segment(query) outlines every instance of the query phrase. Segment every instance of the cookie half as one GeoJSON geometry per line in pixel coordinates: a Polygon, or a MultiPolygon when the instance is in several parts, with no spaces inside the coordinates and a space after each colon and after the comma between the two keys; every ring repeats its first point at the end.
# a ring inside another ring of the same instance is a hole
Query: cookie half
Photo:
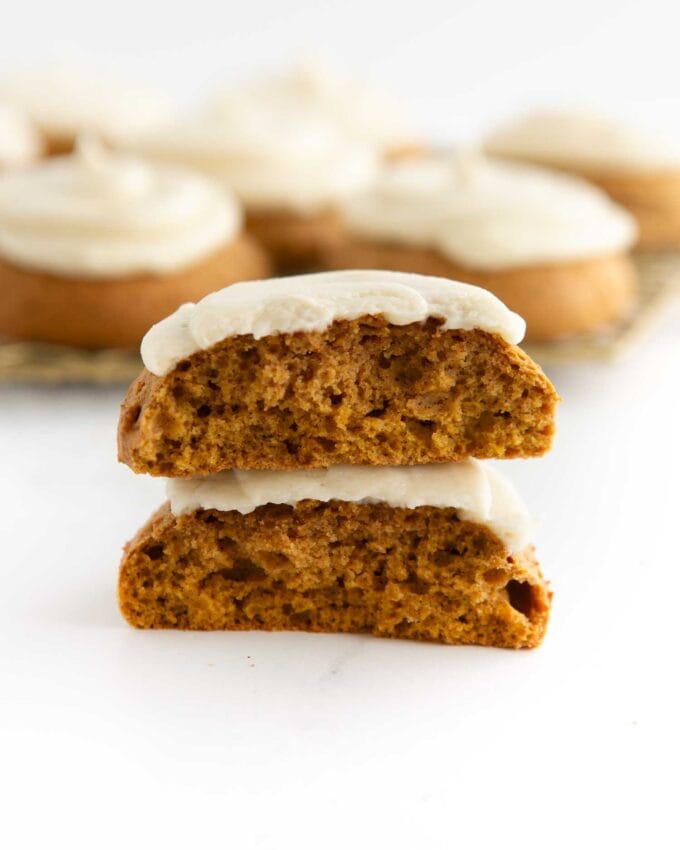
{"type": "Polygon", "coordinates": [[[551,595],[529,543],[527,515],[513,490],[496,472],[474,462],[430,467],[374,470],[346,468],[309,473],[227,473],[197,482],[171,482],[171,501],[162,506],[127,546],[120,570],[119,598],[122,614],[134,627],[203,630],[286,630],[369,633],[379,636],[514,648],[535,647],[542,641],[548,624],[551,595]]]}
{"type": "Polygon", "coordinates": [[[235,285],[183,309],[150,331],[141,347],[147,368],[132,385],[123,405],[119,426],[119,458],[137,472],[174,477],[205,475],[225,469],[282,469],[321,468],[336,464],[404,465],[478,458],[504,458],[542,455],[551,447],[557,394],[539,367],[514,343],[522,336],[524,322],[487,291],[446,280],[383,272],[344,272],[235,285]]]}

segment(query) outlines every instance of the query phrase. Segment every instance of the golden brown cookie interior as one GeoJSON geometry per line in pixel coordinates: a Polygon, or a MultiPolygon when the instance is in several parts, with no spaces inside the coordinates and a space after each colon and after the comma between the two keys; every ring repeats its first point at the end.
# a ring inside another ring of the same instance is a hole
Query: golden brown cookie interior
{"type": "Polygon", "coordinates": [[[230,468],[255,469],[323,468],[334,464],[405,465],[489,457],[502,458],[543,455],[551,446],[557,393],[540,369],[522,350],[485,331],[442,330],[441,319],[395,327],[380,316],[368,316],[335,322],[325,331],[270,335],[257,340],[249,335],[230,337],[183,360],[168,374],[159,378],[145,370],[132,385],[123,405],[119,426],[119,458],[137,472],[180,477],[203,475],[230,468]]]}
{"type": "Polygon", "coordinates": [[[203,510],[175,518],[166,503],[127,546],[119,577],[119,600],[122,612],[131,625],[141,628],[291,630],[370,633],[381,636],[514,648],[539,646],[547,627],[551,595],[530,548],[510,556],[499,539],[487,527],[461,520],[455,510],[426,507],[405,509],[379,504],[306,501],[291,506],[265,505],[248,514],[203,510]]]}

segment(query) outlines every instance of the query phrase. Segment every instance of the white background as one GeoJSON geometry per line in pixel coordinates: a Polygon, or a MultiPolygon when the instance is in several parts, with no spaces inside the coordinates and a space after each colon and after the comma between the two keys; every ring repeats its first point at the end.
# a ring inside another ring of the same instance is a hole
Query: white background
{"type": "Polygon", "coordinates": [[[280,65],[308,51],[320,52],[402,95],[415,122],[440,139],[465,138],[526,103],[586,102],[658,124],[680,126],[678,40],[680,13],[676,0],[575,0],[557,3],[549,0],[423,0],[412,3],[362,0],[231,0],[175,2],[124,0],[106,4],[81,0],[22,0],[9,6],[0,24],[0,70],[36,60],[76,58],[163,86],[186,103],[233,75],[280,65]]]}
{"type": "MultiPolygon", "coordinates": [[[[116,568],[122,544],[163,498],[159,482],[135,476],[115,463],[115,421],[123,390],[0,388],[0,524],[4,546],[0,556],[0,846],[9,848],[208,847],[280,848],[677,847],[678,759],[678,477],[680,473],[680,308],[677,304],[639,347],[616,365],[581,365],[549,371],[563,397],[555,450],[543,460],[503,464],[541,520],[536,543],[556,596],[548,640],[536,653],[452,648],[351,637],[295,635],[137,633],[123,625],[115,605],[116,568]]],[[[320,49],[403,93],[415,118],[433,138],[465,137],[522,102],[587,99],[660,122],[678,122],[677,24],[671,2],[481,2],[396,4],[359,2],[104,4],[64,1],[52,4],[27,2],[3,9],[0,52],[4,64],[49,56],[77,56],[167,85],[183,100],[234,71],[277,63],[301,49],[320,49]]]]}

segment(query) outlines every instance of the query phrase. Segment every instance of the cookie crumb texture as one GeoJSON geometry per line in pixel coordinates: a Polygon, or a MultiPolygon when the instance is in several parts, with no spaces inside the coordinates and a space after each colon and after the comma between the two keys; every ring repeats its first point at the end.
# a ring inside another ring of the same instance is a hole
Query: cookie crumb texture
{"type": "Polygon", "coordinates": [[[203,475],[229,468],[254,469],[322,468],[335,464],[405,465],[479,458],[511,458],[543,455],[550,447],[554,430],[555,390],[537,365],[518,348],[485,331],[442,330],[440,319],[394,327],[381,316],[334,322],[326,331],[274,335],[255,340],[251,335],[231,337],[180,362],[167,376],[157,377],[145,370],[128,391],[119,422],[119,458],[136,472],[173,477],[203,475]]]}
{"type": "Polygon", "coordinates": [[[410,510],[383,505],[306,500],[294,506],[265,505],[248,514],[204,510],[174,518],[166,503],[127,546],[119,577],[119,602],[124,617],[136,628],[208,630],[288,630],[369,633],[379,636],[513,648],[531,648],[540,645],[547,627],[551,595],[530,548],[509,557],[501,541],[485,526],[461,520],[455,510],[423,507],[410,510]]]}

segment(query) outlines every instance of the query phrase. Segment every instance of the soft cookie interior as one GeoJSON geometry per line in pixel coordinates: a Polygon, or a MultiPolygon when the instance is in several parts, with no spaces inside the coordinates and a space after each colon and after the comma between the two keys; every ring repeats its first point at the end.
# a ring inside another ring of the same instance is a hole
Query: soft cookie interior
{"type": "Polygon", "coordinates": [[[530,548],[511,555],[498,537],[485,525],[462,520],[455,509],[424,507],[408,509],[379,504],[307,500],[294,506],[266,504],[245,515],[235,511],[199,510],[176,517],[165,504],[127,547],[120,574],[119,596],[122,613],[133,626],[145,628],[301,630],[321,632],[366,632],[385,637],[415,638],[454,644],[478,644],[511,648],[534,647],[542,641],[547,625],[551,595],[530,548]]]}
{"type": "Polygon", "coordinates": [[[402,326],[391,325],[383,316],[364,316],[358,319],[334,321],[325,331],[275,334],[256,340],[250,334],[228,338],[179,362],[168,374],[158,377],[145,370],[130,388],[122,410],[119,428],[119,457],[136,472],[183,477],[206,474],[229,468],[318,468],[340,463],[395,465],[461,460],[468,457],[499,458],[543,455],[550,447],[554,429],[555,390],[537,365],[518,348],[486,330],[444,330],[438,318],[402,326]]]}

